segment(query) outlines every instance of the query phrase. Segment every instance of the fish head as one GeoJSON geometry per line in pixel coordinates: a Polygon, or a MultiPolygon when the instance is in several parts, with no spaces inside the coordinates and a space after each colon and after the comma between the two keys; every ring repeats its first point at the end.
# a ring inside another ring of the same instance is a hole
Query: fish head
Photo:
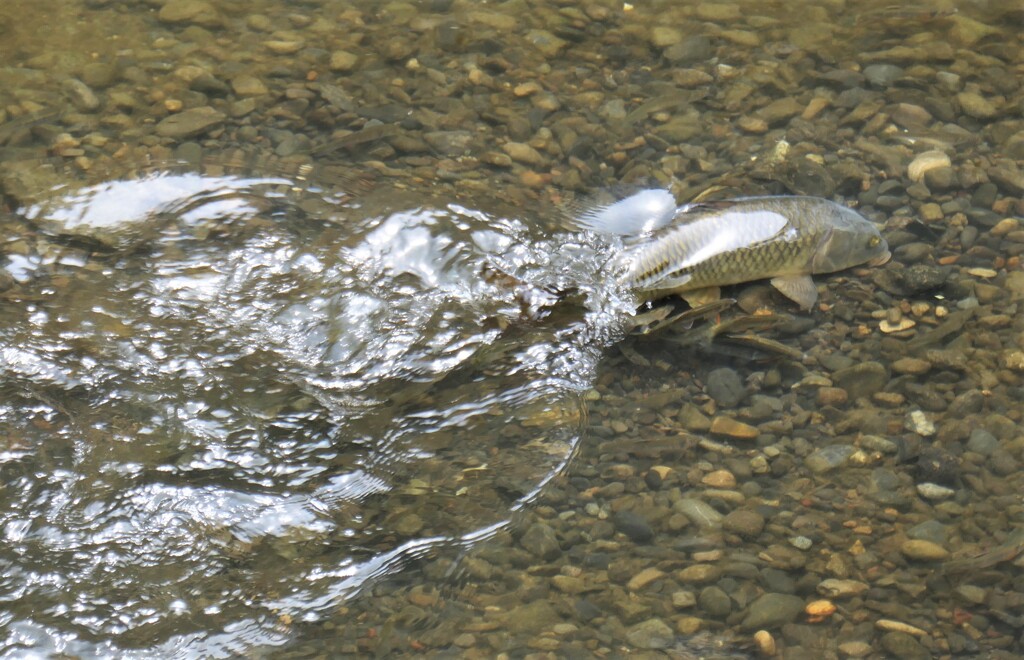
{"type": "Polygon", "coordinates": [[[812,260],[812,272],[817,273],[828,273],[842,270],[863,264],[874,266],[886,263],[891,255],[886,241],[875,224],[855,211],[839,205],[834,205],[834,216],[831,225],[819,244],[812,260]]]}

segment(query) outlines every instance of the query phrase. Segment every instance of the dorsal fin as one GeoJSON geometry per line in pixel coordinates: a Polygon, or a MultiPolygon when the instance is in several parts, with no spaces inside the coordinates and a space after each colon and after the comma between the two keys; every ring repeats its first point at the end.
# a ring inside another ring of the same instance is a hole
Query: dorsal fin
{"type": "Polygon", "coordinates": [[[643,236],[667,225],[676,214],[676,204],[674,196],[668,191],[663,189],[642,189],[625,196],[618,194],[614,191],[604,191],[586,200],[570,204],[567,208],[569,223],[573,228],[628,237],[643,236]]]}

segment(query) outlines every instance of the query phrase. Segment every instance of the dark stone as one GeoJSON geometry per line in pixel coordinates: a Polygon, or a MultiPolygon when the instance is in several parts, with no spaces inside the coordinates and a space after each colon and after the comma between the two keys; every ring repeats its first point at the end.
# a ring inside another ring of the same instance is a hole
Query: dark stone
{"type": "Polygon", "coordinates": [[[760,534],[764,527],[765,523],[765,518],[756,512],[744,509],[738,509],[725,516],[722,523],[724,529],[746,538],[755,538],[760,534]]]}
{"type": "Polygon", "coordinates": [[[931,653],[912,636],[906,633],[898,632],[888,632],[882,636],[880,641],[883,648],[889,656],[903,660],[927,660],[932,657],[931,653]]]}
{"type": "Polygon", "coordinates": [[[911,296],[940,288],[945,282],[949,273],[948,268],[924,264],[916,264],[906,268],[891,268],[876,269],[872,276],[874,283],[889,294],[901,296],[911,296]]]}
{"type": "Polygon", "coordinates": [[[978,390],[970,390],[955,397],[949,405],[948,410],[949,415],[954,418],[962,418],[968,415],[977,413],[982,410],[984,403],[984,395],[978,390]]]}
{"type": "Polygon", "coordinates": [[[918,483],[929,482],[951,487],[956,487],[960,471],[960,460],[942,448],[936,447],[927,447],[918,458],[916,479],[918,483]]]}
{"type": "Polygon", "coordinates": [[[971,451],[986,456],[991,455],[999,446],[999,441],[994,435],[983,429],[975,428],[971,433],[966,447],[971,451]]]}
{"type": "Polygon", "coordinates": [[[575,603],[575,610],[580,619],[585,622],[602,615],[602,610],[592,602],[584,598],[575,603]]]}
{"type": "Polygon", "coordinates": [[[708,586],[701,591],[698,598],[698,606],[708,614],[717,618],[722,618],[731,613],[732,607],[732,603],[730,597],[720,588],[716,586],[708,586]]]}
{"type": "Polygon", "coordinates": [[[654,538],[654,534],[653,530],[649,524],[643,517],[636,513],[631,511],[620,511],[614,515],[613,522],[616,530],[624,534],[636,543],[648,543],[654,538]]]}
{"type": "Polygon", "coordinates": [[[732,408],[736,406],[743,400],[747,393],[743,382],[737,372],[730,368],[724,367],[710,372],[707,378],[707,387],[708,393],[716,402],[720,406],[726,408],[732,408]]]}
{"type": "Polygon", "coordinates": [[[712,53],[711,42],[709,37],[702,35],[696,35],[687,38],[682,41],[667,48],[663,53],[666,58],[675,64],[686,64],[704,62],[711,58],[712,53]]]}
{"type": "Polygon", "coordinates": [[[554,530],[549,526],[541,522],[536,522],[529,527],[520,540],[522,547],[538,558],[547,561],[557,558],[562,551],[554,530]]]}
{"type": "Polygon", "coordinates": [[[940,167],[929,170],[925,173],[924,178],[926,184],[930,190],[937,191],[946,191],[958,185],[956,174],[952,167],[940,167]]]}
{"type": "Polygon", "coordinates": [[[770,628],[789,623],[798,617],[804,608],[804,599],[793,595],[787,594],[766,593],[754,600],[750,605],[741,626],[744,630],[753,631],[765,628],[770,628]]]}
{"type": "Polygon", "coordinates": [[[850,398],[855,399],[863,397],[868,397],[882,389],[889,380],[888,372],[882,364],[872,361],[867,361],[837,371],[833,374],[835,385],[847,391],[850,398]]]}

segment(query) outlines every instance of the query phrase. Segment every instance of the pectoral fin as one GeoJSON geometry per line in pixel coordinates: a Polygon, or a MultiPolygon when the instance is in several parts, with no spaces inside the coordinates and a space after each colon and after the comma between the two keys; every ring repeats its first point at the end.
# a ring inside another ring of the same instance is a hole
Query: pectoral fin
{"type": "Polygon", "coordinates": [[[798,304],[802,309],[807,310],[811,308],[818,298],[816,287],[812,279],[809,275],[797,275],[795,276],[782,276],[771,279],[771,284],[784,295],[798,304]]]}

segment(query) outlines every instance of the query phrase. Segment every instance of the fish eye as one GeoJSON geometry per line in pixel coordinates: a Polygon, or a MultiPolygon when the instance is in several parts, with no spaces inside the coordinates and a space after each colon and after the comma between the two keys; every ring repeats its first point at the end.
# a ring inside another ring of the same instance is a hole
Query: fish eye
{"type": "Polygon", "coordinates": [[[871,236],[868,241],[868,247],[873,248],[879,245],[881,241],[880,237],[876,236],[871,236]]]}

